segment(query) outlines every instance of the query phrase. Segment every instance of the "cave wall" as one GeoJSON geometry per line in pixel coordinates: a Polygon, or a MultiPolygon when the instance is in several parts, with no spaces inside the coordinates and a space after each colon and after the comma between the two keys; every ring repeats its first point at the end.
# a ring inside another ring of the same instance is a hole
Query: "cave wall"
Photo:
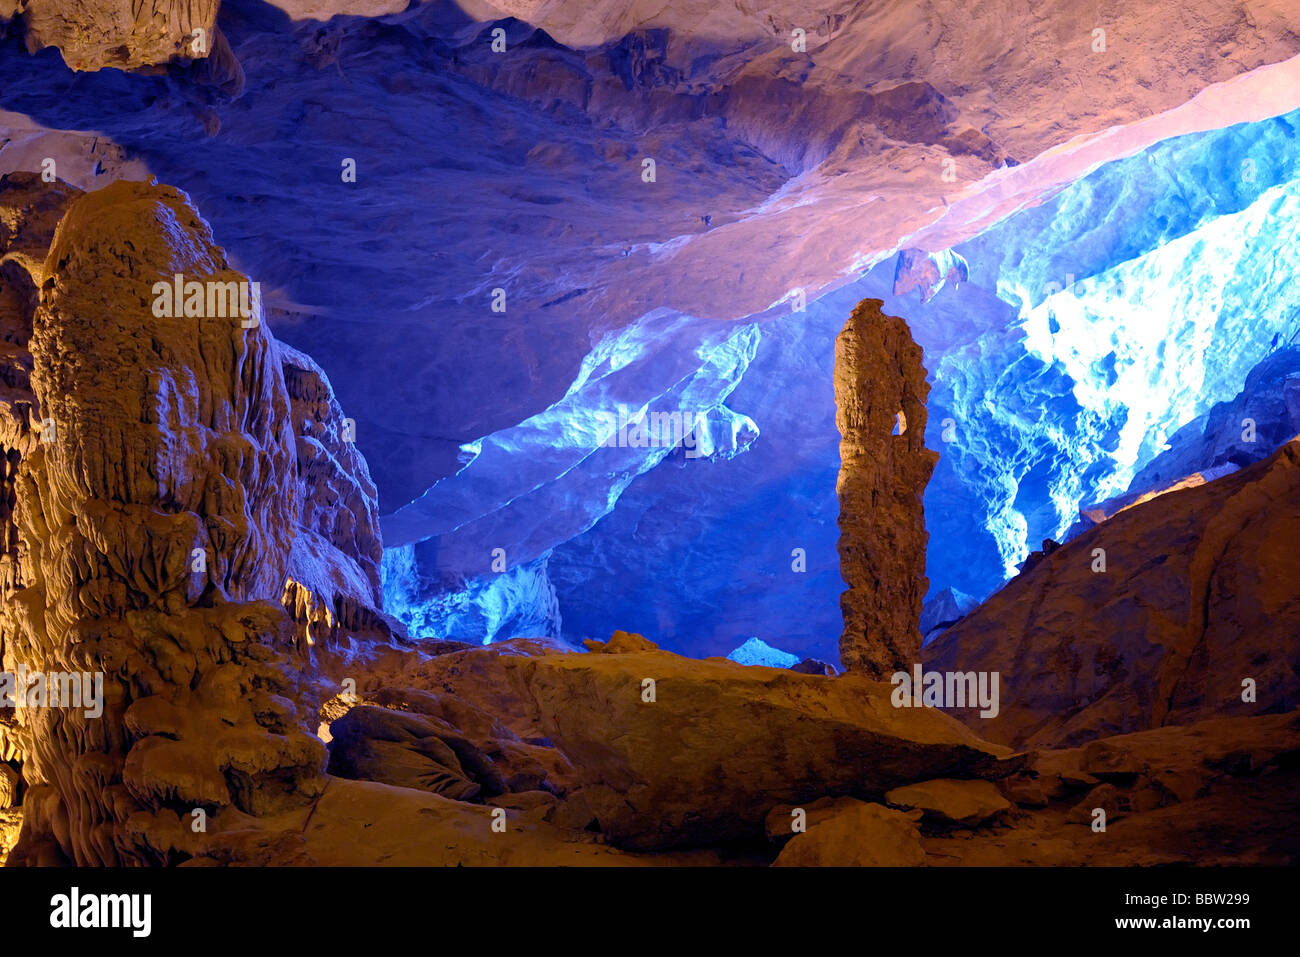
{"type": "MultiPolygon", "coordinates": [[[[1238,336],[1240,355],[1205,367],[1206,395],[1168,375],[1183,358],[1121,378],[1127,398],[1107,393],[1108,378],[1125,373],[1123,350],[1078,355],[1071,345],[1105,316],[1115,337],[1196,303],[1115,302],[1074,289],[1082,307],[1043,302],[1048,283],[1108,273],[1133,260],[1123,280],[1140,291],[1145,275],[1190,291],[1215,283],[1226,292],[1225,313],[1249,314],[1252,284],[1280,303],[1290,295],[1261,257],[1289,254],[1286,205],[1247,220],[1266,229],[1232,282],[1193,267],[1213,225],[1293,176],[1294,140],[1285,117],[1199,135],[1214,145],[1187,150],[1168,137],[1225,116],[1257,120],[1286,99],[1286,58],[1296,53],[1293,15],[1254,4],[1250,22],[1212,3],[1173,23],[1151,11],[1131,13],[1108,55],[1093,54],[1087,13],[1059,8],[1029,23],[997,6],[967,13],[979,24],[1017,23],[1019,34],[985,31],[1008,57],[995,112],[982,95],[988,60],[966,56],[969,32],[946,21],[922,33],[907,29],[926,13],[893,3],[851,15],[831,1],[798,54],[783,35],[802,14],[765,6],[776,19],[733,9],[736,49],[692,32],[701,13],[669,5],[662,24],[604,8],[575,24],[558,6],[520,6],[527,21],[505,20],[507,54],[489,49],[490,11],[427,3],[396,17],[385,5],[224,4],[218,26],[256,78],[248,92],[195,84],[189,67],[70,75],[53,51],[29,58],[15,26],[0,59],[3,104],[32,125],[0,153],[0,168],[36,169],[47,155],[85,186],[150,171],[188,191],[213,222],[235,265],[262,278],[277,335],[315,357],[352,414],[388,517],[433,486],[432,512],[459,515],[460,531],[427,524],[390,561],[394,609],[428,635],[500,637],[518,628],[593,638],[630,623],[683,652],[724,653],[751,636],[829,660],[835,657],[833,482],[837,441],[826,401],[812,396],[806,380],[829,371],[830,353],[810,346],[836,334],[845,302],[871,295],[906,317],[934,362],[930,446],[946,452],[927,491],[931,586],[988,595],[1040,541],[1070,527],[1079,505],[1119,488],[1168,433],[1237,389],[1260,345],[1226,322],[1199,323],[1181,335],[1208,356],[1238,336]],[[571,472],[591,411],[664,398],[691,368],[715,379],[707,402],[741,454],[687,463],[654,450],[571,472]],[[970,262],[970,279],[925,301],[891,294],[897,247],[934,228],[970,262]],[[736,366],[721,373],[692,351],[718,343],[663,331],[680,319],[758,327],[728,345],[736,366]],[[496,482],[553,449],[564,452],[512,491],[554,485],[506,520],[496,482]],[[628,364],[635,388],[567,394],[597,361],[628,364]],[[1149,256],[1160,242],[1187,235],[1183,270],[1149,256]],[[1128,418],[1135,397],[1178,389],[1177,411],[1148,407],[1128,418]],[[548,501],[576,502],[576,522],[531,522],[548,501]],[[1230,55],[1174,62],[1209,32],[1230,55]],[[1063,56],[1087,80],[1089,89],[1056,74],[1063,56]],[[641,181],[643,158],[658,159],[659,182],[641,181]],[[357,160],[359,181],[342,183],[339,164],[357,160]],[[510,570],[492,571],[492,549],[505,548],[510,570]],[[507,290],[507,312],[491,310],[493,289],[507,290]],[[792,288],[805,290],[808,310],[793,312],[792,288]],[[1194,118],[1178,108],[1204,87],[1194,118]],[[1117,82],[1131,68],[1154,83],[1117,82]],[[955,161],[954,183],[939,176],[944,160],[955,161]],[[652,525],[672,542],[650,543],[652,525]]],[[[300,577],[329,578],[298,548],[300,577]]]]}

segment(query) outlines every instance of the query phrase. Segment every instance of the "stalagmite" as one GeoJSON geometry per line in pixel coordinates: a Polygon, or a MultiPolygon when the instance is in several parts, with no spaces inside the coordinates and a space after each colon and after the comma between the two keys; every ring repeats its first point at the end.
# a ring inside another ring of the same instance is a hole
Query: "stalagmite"
{"type": "Polygon", "coordinates": [[[923,492],[939,456],[924,447],[928,385],[920,347],[913,340],[905,320],[882,313],[883,301],[868,298],[858,305],[836,340],[834,382],[842,464],[838,480],[841,574],[848,586],[841,599],[844,625],[839,647],[845,670],[881,678],[916,662],[921,642],[919,620],[926,588],[925,560],[928,537],[924,521],[923,492]]]}
{"type": "Polygon", "coordinates": [[[123,181],[82,196],[46,191],[34,175],[0,179],[1,244],[24,269],[8,278],[3,331],[10,361],[0,400],[0,439],[8,464],[2,498],[7,543],[0,555],[0,655],[7,671],[94,674],[103,698],[89,708],[19,708],[0,734],[0,756],[21,758],[26,785],[23,831],[10,862],[91,864],[172,863],[205,853],[205,833],[187,826],[195,812],[275,813],[312,801],[324,785],[325,749],[315,734],[319,701],[313,655],[328,654],[332,631],[313,632],[313,619],[385,630],[378,608],[378,534],[374,491],[363,460],[343,435],[344,418],[323,375],[311,360],[276,343],[262,324],[219,315],[160,317],[149,306],[153,284],[178,272],[210,284],[249,282],[229,266],[206,224],[176,189],[123,181]]]}

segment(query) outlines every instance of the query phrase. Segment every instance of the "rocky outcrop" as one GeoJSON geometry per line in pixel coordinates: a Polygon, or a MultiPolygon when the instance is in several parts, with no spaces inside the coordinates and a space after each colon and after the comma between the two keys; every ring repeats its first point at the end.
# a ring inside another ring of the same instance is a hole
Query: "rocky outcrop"
{"type": "Polygon", "coordinates": [[[1003,815],[1013,807],[991,782],[976,780],[951,780],[939,779],[905,786],[892,790],[885,795],[886,803],[895,807],[919,810],[925,819],[968,827],[978,826],[1003,815]]]}
{"type": "Polygon", "coordinates": [[[1300,608],[1294,596],[1300,565],[1294,544],[1300,534],[1300,441],[1296,439],[1265,460],[1211,483],[1170,493],[1123,511],[1044,557],[925,649],[928,668],[947,671],[997,671],[1002,677],[1002,706],[996,718],[972,719],[983,737],[1016,745],[1061,746],[1112,735],[1207,719],[1288,711],[1300,705],[1300,663],[1294,637],[1300,629],[1300,608]]]}
{"type": "Polygon", "coordinates": [[[774,866],[886,867],[897,866],[917,866],[925,863],[925,853],[921,844],[921,836],[913,820],[903,813],[874,803],[849,800],[836,807],[823,819],[789,841],[775,861],[774,866]]]}
{"type": "MultiPolygon", "coordinates": [[[[1016,760],[997,762],[990,779],[923,779],[880,793],[818,797],[772,803],[761,827],[772,847],[768,861],[784,866],[1057,864],[1294,863],[1300,856],[1294,822],[1300,812],[1300,726],[1295,713],[1209,721],[1102,739],[1077,748],[1035,751],[1016,760]],[[1093,830],[1097,808],[1104,812],[1107,831],[1093,830]]],[[[562,863],[576,859],[596,863],[720,863],[710,830],[694,836],[696,851],[615,854],[592,841],[626,842],[597,830],[604,820],[581,825],[585,789],[571,783],[604,771],[609,788],[626,787],[625,820],[639,816],[648,829],[659,820],[660,806],[608,756],[619,751],[623,719],[590,722],[585,738],[607,742],[606,763],[582,762],[554,780],[569,782],[554,792],[520,792],[489,799],[485,806],[454,802],[408,789],[333,780],[310,817],[305,848],[319,863],[562,863]],[[493,806],[507,809],[510,836],[487,837],[487,822],[493,806]]],[[[408,691],[410,706],[464,709],[488,679],[481,667],[494,656],[511,665],[490,678],[497,708],[509,705],[504,719],[529,734],[514,716],[539,683],[524,679],[527,659],[611,669],[625,658],[631,675],[653,654],[582,656],[551,652],[531,642],[511,642],[498,649],[481,649],[439,670],[459,694],[408,691]]],[[[676,721],[665,722],[658,738],[648,723],[635,729],[638,744],[696,784],[694,766],[712,763],[718,776],[695,806],[746,807],[752,798],[711,748],[698,749],[676,721]]],[[[714,717],[740,712],[753,729],[739,744],[748,749],[764,739],[764,727],[784,735],[786,726],[768,721],[768,710],[746,710],[747,694],[721,694],[714,717]]],[[[806,701],[829,685],[863,683],[850,678],[810,685],[798,695],[806,701]]],[[[585,700],[598,700],[604,716],[610,698],[574,699],[565,709],[578,715],[585,700]]],[[[560,740],[532,738],[538,747],[560,748],[560,740]]],[[[751,852],[737,862],[765,863],[751,852]]],[[[701,681],[716,682],[717,674],[706,673],[701,681]]],[[[539,705],[551,709],[549,691],[539,705]]],[[[723,672],[747,672],[725,664],[723,672]]],[[[717,721],[724,734],[732,725],[717,721]]]]}
{"type": "Polygon", "coordinates": [[[1268,457],[1300,433],[1300,346],[1287,345],[1266,356],[1247,376],[1242,390],[1233,399],[1215,404],[1210,410],[1178,429],[1167,441],[1165,449],[1136,474],[1123,494],[1080,509],[1079,521],[1068,532],[1071,537],[1105,521],[1122,510],[1179,489],[1199,486],[1268,457]]]}
{"type": "Polygon", "coordinates": [[[969,279],[969,266],[962,256],[947,250],[936,253],[910,248],[899,251],[896,263],[892,291],[895,296],[902,296],[913,290],[919,290],[922,303],[928,302],[942,289],[949,284],[955,286],[969,279]]]}
{"type": "Polygon", "coordinates": [[[355,443],[355,422],[343,413],[326,374],[311,357],[287,345],[277,344],[294,427],[298,479],[304,490],[299,525],[321,536],[356,565],[369,585],[368,594],[360,597],[377,606],[383,601],[379,567],[383,550],[380,537],[376,487],[371,479],[367,463],[355,443]]]}
{"type": "Polygon", "coordinates": [[[166,862],[185,852],[180,816],[234,803],[255,814],[310,795],[323,761],[322,745],[300,727],[301,659],[294,654],[292,620],[275,602],[284,581],[301,492],[295,483],[288,405],[274,347],[263,329],[244,329],[237,319],[159,318],[151,307],[154,283],[177,272],[205,281],[247,281],[230,270],[201,220],[175,189],[120,183],[71,201],[45,259],[30,343],[32,398],[41,439],[17,467],[15,525],[30,562],[25,587],[6,604],[7,657],[42,673],[98,674],[103,680],[103,715],[66,707],[26,709],[21,735],[28,792],[19,858],[46,860],[51,852],[79,864],[166,862]]]}
{"type": "Polygon", "coordinates": [[[717,660],[695,661],[660,651],[586,654],[557,653],[527,642],[507,642],[408,664],[396,675],[372,666],[358,693],[367,703],[373,694],[407,698],[409,710],[440,714],[505,770],[521,771],[526,757],[544,776],[509,784],[510,790],[547,789],[562,798],[552,820],[601,832],[615,846],[639,850],[681,847],[762,835],[765,819],[774,806],[843,795],[877,799],[896,785],[938,777],[1000,776],[1015,769],[1008,752],[987,745],[946,716],[931,710],[895,709],[890,703],[891,686],[854,677],[831,678],[717,660]],[[406,682],[410,691],[395,692],[396,682],[406,682]]]}
{"type": "Polygon", "coordinates": [[[377,781],[396,786],[425,790],[462,801],[478,797],[486,784],[494,794],[505,790],[500,775],[486,756],[446,722],[436,718],[369,706],[353,708],[331,724],[329,773],[345,778],[377,781]]]}
{"type": "Polygon", "coordinates": [[[929,642],[957,622],[977,606],[975,599],[955,588],[946,588],[925,602],[920,619],[920,628],[924,642],[929,642]]]}
{"type": "Polygon", "coordinates": [[[98,2],[76,4],[74,8],[62,0],[18,0],[13,11],[0,10],[0,18],[17,18],[30,53],[49,47],[57,47],[69,67],[82,72],[109,67],[126,70],[160,66],[176,60],[199,60],[217,51],[229,52],[215,25],[220,0],[192,0],[182,3],[171,0],[147,0],[141,3],[98,2]]]}
{"type": "Polygon", "coordinates": [[[365,460],[355,444],[355,423],[341,410],[325,372],[306,354],[277,342],[294,435],[297,481],[302,490],[301,507],[281,602],[290,609],[304,638],[315,644],[334,645],[351,633],[390,637],[396,623],[381,612],[383,600],[380,566],[383,552],[378,521],[377,493],[365,460]]]}
{"type": "Polygon", "coordinates": [[[1017,808],[1009,808],[986,781],[926,782],[894,791],[885,800],[916,807],[904,813],[847,799],[816,801],[804,807],[807,833],[791,835],[793,807],[776,807],[769,818],[769,839],[790,842],[776,861],[781,864],[923,863],[928,866],[1129,866],[1250,864],[1292,866],[1300,859],[1300,837],[1294,825],[1300,817],[1300,725],[1296,711],[1286,715],[1213,720],[1103,739],[1080,748],[1034,752],[1025,768],[996,785],[1017,808]],[[957,798],[947,790],[950,785],[972,794],[957,798]],[[864,808],[880,808],[872,816],[864,808]]]}
{"type": "Polygon", "coordinates": [[[784,845],[796,835],[862,802],[850,797],[823,797],[811,802],[804,802],[802,806],[778,805],[769,812],[765,821],[765,830],[768,840],[777,845],[784,845]]]}
{"type": "Polygon", "coordinates": [[[1250,372],[1241,392],[1230,401],[1218,403],[1206,414],[1198,417],[1170,437],[1167,451],[1158,456],[1135,476],[1128,489],[1130,495],[1163,488],[1193,475],[1204,474],[1209,479],[1265,458],[1300,433],[1300,346],[1287,346],[1271,354],[1250,372]]]}
{"type": "Polygon", "coordinates": [[[868,299],[859,304],[836,340],[835,388],[841,457],[838,483],[841,575],[849,586],[840,601],[845,622],[839,649],[845,670],[879,678],[911,667],[921,646],[919,623],[927,582],[925,575],[926,532],[922,496],[939,456],[924,447],[928,388],[921,349],[913,340],[904,320],[882,314],[883,301],[868,299]]]}

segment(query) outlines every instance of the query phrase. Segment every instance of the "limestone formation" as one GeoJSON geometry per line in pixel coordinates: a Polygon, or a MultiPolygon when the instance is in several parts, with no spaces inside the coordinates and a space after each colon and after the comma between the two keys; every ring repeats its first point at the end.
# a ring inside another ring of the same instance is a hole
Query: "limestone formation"
{"type": "Polygon", "coordinates": [[[0,811],[6,810],[13,806],[18,801],[18,775],[8,764],[0,763],[0,811]]]}
{"type": "Polygon", "coordinates": [[[997,717],[985,719],[955,710],[985,738],[1022,746],[1067,746],[1101,737],[1220,717],[1255,715],[1293,710],[1300,705],[1300,663],[1294,637],[1300,629],[1300,609],[1293,594],[1300,567],[1294,543],[1300,538],[1300,442],[1297,438],[1264,461],[1209,483],[1172,492],[1125,510],[1045,556],[925,649],[926,669],[1000,672],[1003,704],[997,717]]]}
{"type": "Polygon", "coordinates": [[[7,465],[0,649],[5,671],[100,676],[103,707],[21,707],[0,733],[7,757],[22,760],[24,828],[10,862],[100,864],[169,863],[202,853],[214,834],[189,828],[193,811],[274,814],[309,802],[323,788],[324,747],[314,735],[319,699],[311,654],[316,638],[309,609],[325,607],[327,623],[344,620],[352,634],[389,637],[379,612],[375,497],[360,457],[339,438],[341,414],[315,364],[278,348],[255,309],[248,318],[212,311],[212,292],[250,281],[231,269],[196,210],[174,189],[124,181],[87,195],[20,174],[0,182],[5,370],[0,416],[7,465]],[[176,274],[204,285],[203,306],[170,317],[157,307],[157,283],[170,286],[176,274]]]}
{"type": "Polygon", "coordinates": [[[920,618],[927,582],[925,575],[926,532],[922,497],[938,456],[925,448],[927,382],[920,347],[913,341],[905,320],[883,314],[881,300],[867,299],[858,305],[835,342],[836,421],[840,432],[841,465],[838,482],[841,574],[848,586],[840,601],[845,623],[839,647],[845,670],[881,679],[898,670],[908,670],[918,658],[921,643],[920,618]]]}
{"type": "Polygon", "coordinates": [[[885,796],[886,803],[896,807],[918,809],[929,820],[971,827],[980,825],[1001,816],[1011,809],[1011,805],[991,782],[979,780],[952,780],[938,779],[905,786],[889,791],[885,796]]]}
{"type": "Polygon", "coordinates": [[[928,302],[942,289],[949,284],[956,285],[969,279],[969,266],[961,256],[949,251],[930,253],[913,248],[901,250],[896,261],[894,280],[892,289],[894,296],[903,296],[914,290],[919,291],[922,303],[928,302]]]}
{"type": "Polygon", "coordinates": [[[765,818],[774,806],[838,795],[878,797],[897,785],[939,777],[1001,776],[1016,769],[1008,751],[987,746],[948,716],[930,709],[895,709],[890,703],[891,686],[852,676],[833,678],[717,660],[695,661],[660,651],[592,654],[550,653],[522,654],[528,643],[505,642],[412,664],[385,681],[379,668],[368,669],[367,683],[409,683],[410,710],[434,713],[456,725],[476,747],[497,761],[505,726],[516,741],[499,759],[510,768],[527,754],[548,771],[538,786],[561,794],[563,814],[576,828],[595,827],[617,846],[641,850],[670,848],[762,835],[765,818]]]}
{"type": "Polygon", "coordinates": [[[611,654],[631,653],[658,650],[658,646],[641,635],[620,630],[616,630],[608,641],[602,642],[594,639],[585,641],[584,645],[589,652],[611,654]]]}
{"type": "Polygon", "coordinates": [[[219,9],[220,0],[0,0],[0,170],[41,170],[0,179],[0,682],[26,673],[89,680],[90,700],[0,701],[0,862],[22,865],[954,865],[1300,864],[1299,443],[1300,368],[1294,343],[1300,30],[1294,4],[1162,0],[1098,31],[1065,0],[1028,4],[499,0],[464,5],[380,0],[274,0],[219,9]],[[883,678],[926,665],[956,687],[1001,688],[988,709],[896,693],[883,678]],[[263,282],[268,311],[213,311],[213,298],[263,282]],[[928,415],[945,419],[942,469],[925,446],[928,415]],[[1080,503],[1096,528],[1064,533],[1080,503]],[[926,483],[936,550],[926,568],[926,483]],[[1112,830],[1089,830],[1099,806],[1112,830]]]}
{"type": "Polygon", "coordinates": [[[21,15],[20,21],[29,52],[57,46],[69,67],[76,70],[95,70],[108,66],[126,70],[161,65],[178,58],[199,59],[207,57],[217,43],[216,19],[220,0],[150,0],[130,4],[115,0],[77,4],[74,13],[63,0],[18,0],[18,7],[7,16],[21,15]]]}
{"type": "Polygon", "coordinates": [[[801,806],[779,805],[770,811],[765,820],[766,837],[773,843],[783,845],[801,831],[796,829],[796,823],[802,827],[802,832],[850,808],[862,803],[857,799],[849,797],[823,797],[811,802],[804,802],[801,806]]]}
{"type": "Polygon", "coordinates": [[[364,459],[353,440],[355,423],[344,415],[325,373],[307,354],[277,342],[294,434],[297,481],[302,490],[301,509],[290,557],[289,572],[280,601],[291,610],[304,636],[315,645],[329,645],[350,634],[390,635],[393,623],[383,615],[379,564],[382,554],[378,520],[377,492],[364,459]]]}
{"type": "Polygon", "coordinates": [[[922,865],[927,861],[915,823],[905,814],[878,804],[850,801],[804,833],[796,835],[786,846],[774,862],[774,866],[886,867],[922,865]]]}
{"type": "Polygon", "coordinates": [[[487,757],[447,722],[435,718],[375,707],[365,706],[353,708],[331,725],[329,772],[340,777],[370,780],[429,791],[462,801],[477,798],[484,789],[475,777],[487,776],[495,794],[503,790],[500,777],[487,757]]]}
{"type": "Polygon", "coordinates": [[[924,641],[929,641],[957,622],[977,606],[976,600],[956,589],[945,588],[932,598],[925,602],[920,620],[920,628],[924,641]]]}

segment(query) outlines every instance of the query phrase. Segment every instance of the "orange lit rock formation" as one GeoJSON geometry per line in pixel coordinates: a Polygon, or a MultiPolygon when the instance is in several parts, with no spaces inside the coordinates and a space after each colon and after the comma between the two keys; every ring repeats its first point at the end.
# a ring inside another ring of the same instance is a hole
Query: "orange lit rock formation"
{"type": "Polygon", "coordinates": [[[356,453],[339,445],[337,408],[314,363],[281,351],[257,319],[155,316],[153,284],[179,273],[197,282],[242,282],[184,195],[170,188],[123,182],[75,198],[22,175],[0,185],[5,265],[6,370],[3,412],[8,496],[0,643],[6,669],[103,675],[103,714],[65,707],[19,709],[4,732],[23,760],[25,828],[12,859],[36,863],[118,864],[175,862],[199,851],[206,834],[193,821],[227,807],[255,815],[281,811],[309,802],[323,787],[324,746],[313,734],[319,702],[309,681],[312,618],[380,620],[372,608],[378,584],[372,488],[356,453]],[[51,225],[64,202],[67,210],[50,239],[51,225]]]}
{"type": "Polygon", "coordinates": [[[921,642],[919,620],[928,581],[925,576],[926,532],[922,497],[938,456],[924,447],[928,388],[920,347],[913,340],[905,320],[883,314],[881,300],[867,299],[858,305],[835,342],[835,391],[842,463],[838,479],[841,574],[849,587],[840,600],[845,623],[839,647],[845,670],[880,678],[899,670],[908,670],[919,654],[921,642]]]}
{"type": "Polygon", "coordinates": [[[1172,492],[1125,510],[1051,553],[926,648],[927,668],[999,671],[1003,676],[1004,707],[992,720],[971,719],[981,736],[1019,746],[1069,746],[1097,738],[1225,716],[1248,716],[1290,711],[1300,705],[1300,665],[1294,640],[1300,625],[1294,586],[1300,571],[1294,544],[1300,534],[1300,440],[1295,440],[1268,459],[1211,483],[1172,492]]]}

